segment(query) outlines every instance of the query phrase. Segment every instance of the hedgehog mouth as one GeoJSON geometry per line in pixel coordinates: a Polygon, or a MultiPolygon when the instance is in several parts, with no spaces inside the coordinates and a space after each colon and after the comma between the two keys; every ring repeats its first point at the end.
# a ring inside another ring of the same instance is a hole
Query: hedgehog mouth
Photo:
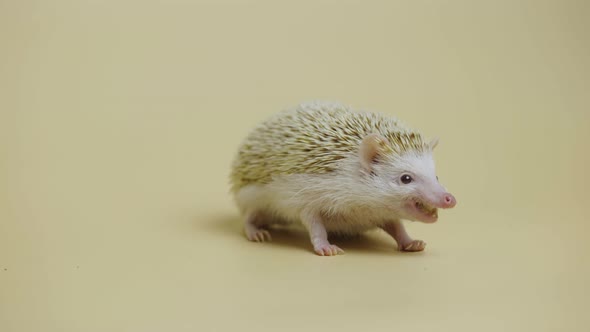
{"type": "Polygon", "coordinates": [[[425,222],[433,222],[437,221],[438,217],[438,210],[437,208],[426,203],[420,200],[412,200],[412,211],[415,217],[419,220],[425,222]]]}

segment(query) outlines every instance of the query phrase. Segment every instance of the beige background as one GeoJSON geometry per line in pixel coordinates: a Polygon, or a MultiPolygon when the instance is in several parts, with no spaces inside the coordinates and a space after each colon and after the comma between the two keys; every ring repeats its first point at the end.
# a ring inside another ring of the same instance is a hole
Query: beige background
{"type": "Polygon", "coordinates": [[[590,2],[586,1],[321,1],[27,1],[0,1],[0,331],[237,331],[589,331],[590,255],[588,208],[590,120],[590,2]],[[456,209],[443,212],[435,225],[410,224],[411,235],[429,242],[425,253],[397,254],[393,241],[378,233],[340,244],[348,254],[334,258],[315,257],[304,233],[297,231],[276,233],[273,244],[249,244],[241,234],[240,219],[228,193],[227,177],[231,160],[239,142],[255,124],[280,109],[310,99],[327,99],[396,115],[425,134],[442,138],[436,154],[439,177],[460,201],[456,209]]]}

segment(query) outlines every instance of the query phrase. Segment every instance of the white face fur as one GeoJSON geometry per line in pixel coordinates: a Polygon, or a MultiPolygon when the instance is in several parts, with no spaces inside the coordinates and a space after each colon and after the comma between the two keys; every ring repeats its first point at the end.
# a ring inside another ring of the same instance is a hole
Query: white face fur
{"type": "MultiPolygon", "coordinates": [[[[376,158],[377,154],[381,153],[374,140],[365,140],[360,152],[361,164],[364,168],[365,184],[371,187],[376,195],[382,206],[395,212],[400,218],[431,223],[436,221],[438,217],[437,208],[452,208],[456,203],[455,199],[439,182],[436,174],[434,161],[432,155],[432,149],[437,145],[435,140],[424,153],[407,153],[403,155],[383,158],[376,158]]],[[[377,137],[377,142],[382,138],[377,137]]]]}

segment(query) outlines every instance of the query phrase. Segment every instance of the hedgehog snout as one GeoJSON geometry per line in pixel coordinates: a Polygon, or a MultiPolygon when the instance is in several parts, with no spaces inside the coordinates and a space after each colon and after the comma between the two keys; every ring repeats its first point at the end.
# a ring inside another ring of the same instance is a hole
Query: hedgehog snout
{"type": "Polygon", "coordinates": [[[452,208],[456,205],[456,201],[455,197],[451,194],[450,193],[446,193],[442,195],[442,199],[441,208],[452,208]]]}

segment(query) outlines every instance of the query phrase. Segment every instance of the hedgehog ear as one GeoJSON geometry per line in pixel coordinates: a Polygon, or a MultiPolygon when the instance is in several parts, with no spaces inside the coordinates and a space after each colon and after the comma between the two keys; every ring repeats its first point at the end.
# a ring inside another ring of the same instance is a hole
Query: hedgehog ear
{"type": "Polygon", "coordinates": [[[366,171],[370,173],[376,160],[379,155],[385,152],[385,148],[389,143],[387,139],[379,134],[373,133],[375,134],[369,134],[364,137],[360,145],[359,154],[361,165],[366,171]]]}
{"type": "Polygon", "coordinates": [[[437,137],[433,138],[428,144],[428,145],[431,151],[433,151],[436,146],[437,146],[439,142],[439,138],[437,137]]]}

